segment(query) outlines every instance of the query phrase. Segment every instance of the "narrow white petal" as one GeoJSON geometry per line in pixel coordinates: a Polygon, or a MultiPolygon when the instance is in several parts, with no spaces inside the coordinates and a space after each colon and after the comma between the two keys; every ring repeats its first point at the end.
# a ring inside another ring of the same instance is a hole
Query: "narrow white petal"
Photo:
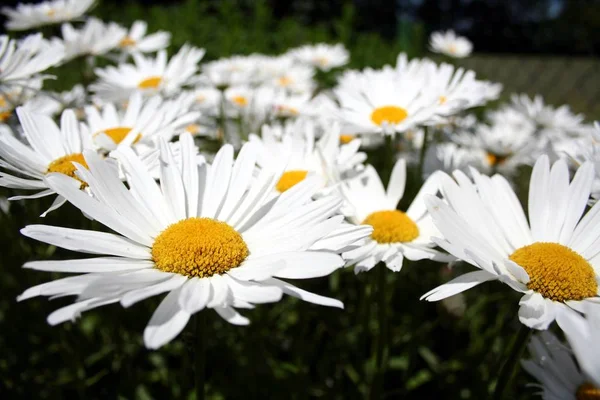
{"type": "Polygon", "coordinates": [[[181,287],[170,292],[163,300],[155,311],[144,331],[144,342],[147,348],[156,350],[173,339],[183,330],[190,318],[190,314],[181,308],[178,301],[180,293],[181,287]]]}

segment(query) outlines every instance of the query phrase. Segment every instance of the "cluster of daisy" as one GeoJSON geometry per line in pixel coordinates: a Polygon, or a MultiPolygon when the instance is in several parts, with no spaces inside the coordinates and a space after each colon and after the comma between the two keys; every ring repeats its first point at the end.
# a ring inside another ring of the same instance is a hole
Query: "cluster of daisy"
{"type": "MultiPolygon", "coordinates": [[[[423,299],[436,302],[494,279],[523,294],[518,315],[522,324],[545,332],[555,320],[567,336],[583,372],[568,379],[572,391],[599,390],[598,345],[592,340],[600,313],[598,291],[600,257],[599,204],[586,209],[600,193],[598,131],[565,106],[553,109],[539,97],[516,96],[480,121],[470,111],[500,97],[501,85],[476,78],[475,72],[447,63],[398,55],[396,65],[375,69],[337,71],[350,60],[343,45],[306,45],[277,56],[253,54],[200,63],[206,52],[187,43],[170,57],[166,53],[170,34],[163,32],[147,34],[146,24],[138,21],[129,29],[89,17],[77,27],[65,21],[61,37],[46,39],[37,33],[19,40],[0,37],[0,186],[36,192],[14,196],[9,200],[55,198],[47,213],[68,202],[107,229],[81,230],[45,225],[28,225],[20,231],[26,236],[64,249],[95,255],[91,258],[27,262],[25,268],[78,274],[26,289],[19,301],[38,296],[77,298],[74,303],[56,310],[47,319],[52,324],[73,320],[84,311],[116,302],[126,308],[149,297],[167,293],[144,330],[145,346],[156,349],[179,335],[193,314],[209,307],[233,325],[250,323],[238,310],[280,300],[284,293],[323,306],[344,307],[339,301],[303,290],[286,281],[326,276],[343,267],[353,266],[356,273],[378,267],[400,272],[405,260],[462,261],[478,268],[424,294],[423,299]],[[80,56],[86,56],[91,67],[98,56],[113,64],[93,69],[95,80],[59,94],[42,90],[47,70],[80,56]],[[533,166],[529,188],[528,219],[511,184],[514,171],[520,166],[533,166]],[[377,148],[389,155],[389,181],[385,186],[377,169],[368,164],[363,148],[377,148]],[[319,85],[318,74],[337,74],[337,84],[331,90],[319,85]],[[404,211],[398,209],[408,184],[414,196],[404,211]]],[[[79,18],[94,2],[59,0],[5,10],[8,29],[22,29],[79,18]]],[[[431,36],[431,50],[458,58],[469,55],[472,44],[451,32],[431,36]]],[[[546,354],[556,340],[546,333],[532,341],[532,355],[546,354]]],[[[545,386],[556,383],[542,371],[549,364],[533,360],[524,364],[545,386]]]]}

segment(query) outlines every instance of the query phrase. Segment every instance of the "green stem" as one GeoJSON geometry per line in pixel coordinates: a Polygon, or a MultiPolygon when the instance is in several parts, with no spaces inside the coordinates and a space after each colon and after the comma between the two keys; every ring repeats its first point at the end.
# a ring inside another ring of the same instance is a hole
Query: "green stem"
{"type": "Polygon", "coordinates": [[[206,335],[206,311],[201,311],[195,314],[195,335],[194,340],[195,344],[194,373],[196,400],[204,400],[205,388],[205,369],[206,335]]]}
{"type": "Polygon", "coordinates": [[[219,119],[218,119],[221,130],[222,137],[221,138],[221,144],[223,145],[229,142],[229,139],[227,133],[227,119],[225,113],[226,107],[226,103],[225,90],[222,90],[221,95],[221,101],[220,106],[219,119]]]}
{"type": "Polygon", "coordinates": [[[388,325],[386,309],[387,308],[386,289],[386,275],[387,269],[385,264],[381,263],[376,267],[377,277],[377,283],[376,288],[378,296],[378,302],[377,306],[378,316],[378,331],[376,355],[376,373],[372,383],[370,399],[379,399],[384,385],[384,377],[387,365],[388,349],[387,331],[388,325]]]}
{"type": "Polygon", "coordinates": [[[420,150],[419,161],[417,172],[417,177],[419,182],[422,181],[423,177],[423,173],[425,157],[430,137],[429,132],[429,128],[427,127],[423,127],[424,133],[422,146],[420,150]]]}
{"type": "Polygon", "coordinates": [[[391,135],[385,135],[384,153],[383,166],[382,170],[380,174],[383,182],[388,182],[395,163],[395,156],[396,152],[395,145],[395,134],[391,135]]]}
{"type": "Polygon", "coordinates": [[[530,328],[522,324],[515,335],[508,353],[508,355],[500,371],[498,380],[496,384],[492,398],[494,400],[500,400],[504,398],[506,393],[510,388],[512,379],[518,370],[520,358],[528,342],[532,332],[530,328]]]}

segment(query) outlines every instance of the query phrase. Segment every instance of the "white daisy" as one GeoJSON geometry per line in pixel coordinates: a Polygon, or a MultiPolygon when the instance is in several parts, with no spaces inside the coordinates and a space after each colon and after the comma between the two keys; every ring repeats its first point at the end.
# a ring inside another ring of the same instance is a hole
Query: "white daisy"
{"type": "Polygon", "coordinates": [[[369,165],[359,177],[345,182],[341,187],[342,194],[349,206],[351,212],[346,216],[355,224],[371,225],[373,229],[370,239],[362,246],[344,255],[350,265],[355,264],[355,272],[369,271],[379,262],[383,262],[391,270],[396,272],[401,270],[404,258],[414,261],[428,259],[443,262],[451,261],[453,258],[436,250],[431,237],[439,234],[425,208],[424,197],[438,192],[438,174],[432,175],[424,184],[408,209],[404,212],[396,209],[403,196],[406,182],[406,164],[402,158],[395,163],[386,191],[375,169],[369,165]]]}
{"type": "Polygon", "coordinates": [[[574,114],[570,109],[568,105],[563,105],[557,108],[545,104],[543,99],[540,95],[536,95],[533,99],[524,94],[518,95],[514,93],[511,97],[512,102],[510,106],[516,110],[529,118],[537,125],[539,129],[546,129],[550,133],[554,132],[559,138],[563,135],[574,136],[579,136],[583,127],[584,116],[580,114],[574,114]]]}
{"type": "Polygon", "coordinates": [[[591,191],[592,203],[600,199],[600,122],[595,122],[593,130],[590,130],[590,134],[579,139],[575,139],[565,140],[562,150],[569,160],[573,162],[577,165],[587,162],[591,162],[594,166],[595,176],[591,191]]]}
{"type": "Polygon", "coordinates": [[[1,11],[8,18],[5,27],[9,30],[26,30],[37,27],[73,20],[79,18],[93,6],[96,0],[52,0],[38,3],[39,4],[27,4],[19,3],[16,8],[3,7],[1,11]]]}
{"type": "Polygon", "coordinates": [[[461,58],[468,57],[471,53],[473,49],[472,43],[465,37],[459,36],[452,30],[449,30],[445,32],[432,32],[429,44],[431,52],[440,53],[453,58],[461,58]]]}
{"type": "Polygon", "coordinates": [[[144,99],[138,91],[130,96],[126,109],[120,111],[117,105],[107,102],[100,110],[94,106],[86,106],[85,111],[89,128],[93,136],[95,144],[101,149],[108,152],[116,149],[119,145],[132,146],[138,151],[156,147],[160,138],[169,141],[177,131],[197,121],[201,113],[197,111],[190,111],[194,99],[193,95],[183,94],[171,100],[164,100],[159,95],[144,99]]]}
{"type": "Polygon", "coordinates": [[[185,44],[167,63],[167,53],[163,50],[159,51],[156,58],[147,57],[139,53],[132,53],[134,64],[121,64],[116,67],[110,66],[104,69],[96,68],[95,72],[100,80],[90,86],[90,90],[106,101],[125,101],[132,92],[139,91],[148,95],[159,93],[168,96],[176,94],[183,86],[187,85],[192,77],[198,70],[198,63],[206,51],[185,44]]]}
{"type": "Polygon", "coordinates": [[[144,342],[148,348],[158,348],[173,339],[183,330],[191,315],[210,307],[231,324],[246,325],[250,321],[238,313],[235,308],[253,308],[255,304],[277,302],[285,293],[324,306],[343,307],[341,302],[305,291],[277,278],[302,279],[326,276],[345,264],[339,254],[370,233],[367,229],[353,228],[342,230],[342,216],[336,215],[342,202],[333,196],[311,201],[316,185],[309,180],[272,201],[267,201],[267,195],[278,180],[284,165],[284,161],[272,169],[264,169],[253,178],[257,150],[250,144],[244,146],[235,162],[230,144],[221,148],[212,165],[196,163],[193,141],[189,134],[181,136],[183,163],[181,169],[177,167],[165,143],[161,144],[161,185],[156,183],[130,149],[124,147],[116,152],[126,171],[128,186],[122,183],[117,175],[106,169],[105,161],[93,153],[85,153],[88,169],[79,167],[79,173],[89,184],[93,197],[80,193],[72,179],[56,173],[46,177],[51,186],[82,211],[115,232],[109,233],[31,224],[22,230],[23,235],[67,249],[96,254],[101,257],[75,260],[29,262],[24,267],[40,270],[79,273],[83,275],[61,279],[28,289],[18,299],[22,300],[37,296],[77,296],[75,303],[57,310],[47,318],[52,325],[76,318],[81,312],[104,305],[118,302],[126,308],[146,298],[168,292],[150,320],[144,332],[144,342]]]}
{"type": "Polygon", "coordinates": [[[0,85],[0,122],[6,122],[13,115],[15,110],[18,106],[30,104],[38,95],[43,85],[43,78],[35,78],[21,81],[18,85],[0,85]]]}
{"type": "Polygon", "coordinates": [[[202,69],[202,73],[198,78],[197,84],[201,85],[206,85],[221,89],[227,88],[231,86],[244,86],[258,83],[257,75],[259,67],[259,60],[255,54],[248,56],[234,56],[227,58],[223,58],[203,64],[202,69]]]}
{"type": "Polygon", "coordinates": [[[266,83],[277,89],[283,89],[289,92],[298,94],[309,93],[314,89],[315,85],[313,78],[314,72],[313,68],[303,65],[295,65],[291,63],[281,62],[278,66],[278,70],[273,71],[270,79],[268,79],[266,83]]]}
{"type": "Polygon", "coordinates": [[[379,71],[367,70],[360,73],[352,72],[344,75],[334,93],[340,105],[338,115],[343,124],[342,130],[346,133],[381,133],[392,134],[396,132],[402,132],[420,125],[438,121],[434,113],[439,98],[432,93],[424,91],[425,86],[424,81],[415,75],[408,74],[400,75],[390,68],[379,71]]]}
{"type": "Polygon", "coordinates": [[[169,32],[161,31],[146,35],[147,29],[147,23],[144,21],[135,21],[127,34],[117,43],[124,53],[131,53],[138,52],[145,53],[156,52],[164,49],[169,46],[171,35],[169,32]]]}
{"type": "Polygon", "coordinates": [[[330,45],[323,43],[319,43],[314,45],[306,45],[292,49],[287,52],[288,55],[302,63],[306,64],[324,71],[328,71],[334,68],[342,66],[347,64],[349,60],[349,53],[343,44],[330,45]]]}
{"type": "MultiPolygon", "coordinates": [[[[522,361],[522,366],[527,372],[538,380],[539,384],[530,385],[542,389],[539,393],[544,400],[594,400],[600,393],[600,375],[588,377],[581,368],[585,363],[574,361],[572,351],[564,344],[559,341],[556,336],[549,331],[542,331],[532,337],[528,347],[531,359],[522,361]]],[[[596,357],[600,355],[597,351],[599,348],[594,342],[590,347],[586,348],[581,355],[593,365],[598,363],[597,359],[590,358],[596,349],[596,357]]],[[[576,315],[572,316],[576,318],[582,318],[576,315]]],[[[600,374],[600,368],[595,373],[600,374]]]]}
{"type": "Polygon", "coordinates": [[[79,56],[86,55],[93,55],[97,56],[106,54],[112,50],[116,49],[122,39],[126,34],[126,29],[113,22],[106,24],[102,21],[96,18],[89,18],[80,29],[74,28],[70,23],[66,23],[61,26],[62,37],[62,41],[65,47],[65,59],[70,60],[79,56]]]}
{"type": "MultiPolygon", "coordinates": [[[[45,179],[48,174],[56,172],[71,177],[75,177],[75,161],[85,166],[85,161],[82,154],[83,150],[92,148],[91,137],[85,126],[80,124],[72,110],[66,110],[62,114],[59,128],[50,117],[46,115],[34,113],[24,107],[18,107],[17,113],[27,145],[13,136],[4,132],[0,136],[0,167],[9,172],[0,172],[0,186],[17,189],[38,190],[35,194],[23,196],[14,196],[9,200],[33,199],[56,194],[54,190],[49,187],[45,179]]],[[[61,206],[66,200],[59,195],[50,208],[43,215],[61,206]]],[[[79,180],[78,188],[87,186],[85,182],[79,180]]]]}
{"type": "Polygon", "coordinates": [[[529,224],[515,194],[506,179],[499,175],[488,177],[472,171],[474,183],[459,171],[454,173],[455,181],[444,173],[440,181],[444,200],[431,197],[427,199],[427,207],[443,237],[435,242],[450,253],[480,269],[461,276],[426,293],[423,297],[430,301],[437,301],[469,289],[485,281],[499,280],[524,295],[520,300],[519,319],[524,325],[537,329],[546,330],[560,308],[580,310],[584,303],[598,304],[599,253],[600,232],[597,228],[600,214],[600,206],[596,205],[582,218],[589,196],[594,175],[593,166],[589,163],[582,164],[570,184],[567,163],[560,159],[550,168],[548,156],[539,157],[533,169],[530,182],[528,206],[529,210],[529,224]]]}
{"type": "MultiPolygon", "coordinates": [[[[63,60],[65,52],[64,47],[61,42],[49,42],[43,39],[42,34],[31,35],[20,41],[14,40],[5,35],[0,35],[0,85],[7,86],[16,86],[25,84],[28,80],[49,68],[57,65],[63,60]]],[[[39,79],[47,78],[47,76],[40,76],[39,79]]]]}
{"type": "Polygon", "coordinates": [[[436,143],[429,146],[426,152],[423,170],[424,178],[429,176],[439,170],[449,173],[455,170],[467,171],[470,166],[486,174],[490,174],[490,161],[487,154],[482,148],[470,147],[464,147],[452,142],[446,142],[444,143],[436,143]]]}

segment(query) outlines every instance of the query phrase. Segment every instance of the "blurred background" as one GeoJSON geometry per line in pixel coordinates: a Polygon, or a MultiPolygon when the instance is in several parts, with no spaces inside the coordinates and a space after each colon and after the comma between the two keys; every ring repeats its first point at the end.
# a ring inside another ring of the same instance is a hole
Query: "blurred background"
{"type": "MultiPolygon", "coordinates": [[[[172,33],[171,53],[187,42],[207,49],[205,60],[255,52],[277,54],[304,43],[343,43],[351,52],[350,68],[378,67],[394,63],[400,51],[413,57],[430,56],[426,45],[431,31],[453,29],[474,42],[474,55],[455,63],[476,71],[479,77],[504,84],[504,100],[512,93],[541,94],[550,105],[569,104],[575,113],[584,113],[589,120],[600,119],[600,1],[594,0],[285,0],[252,0],[117,1],[101,0],[91,15],[128,26],[136,19],[148,21],[149,31],[164,30],[172,33]]],[[[157,352],[143,348],[142,332],[160,298],[151,299],[126,310],[114,305],[90,311],[76,322],[50,328],[45,321],[47,314],[69,301],[36,299],[16,304],[15,297],[28,287],[49,280],[49,275],[19,269],[26,260],[68,257],[72,254],[22,238],[17,230],[30,223],[40,223],[39,215],[48,203],[12,203],[9,214],[0,213],[0,399],[144,399],[193,398],[190,350],[193,342],[191,329],[157,352]]],[[[367,397],[374,368],[372,336],[376,332],[374,274],[355,275],[350,268],[321,281],[302,282],[301,287],[345,301],[345,311],[318,307],[289,298],[277,304],[264,305],[246,313],[253,323],[247,327],[233,327],[209,312],[207,373],[209,398],[355,399],[367,397]]],[[[434,286],[470,269],[458,264],[453,270],[436,264],[406,264],[401,273],[388,275],[391,322],[389,368],[384,380],[384,398],[486,399],[500,365],[500,360],[516,327],[517,294],[496,283],[484,285],[439,303],[419,302],[419,297],[434,286]]],[[[77,209],[67,206],[43,220],[46,224],[89,228],[93,222],[81,221],[77,209]]],[[[532,399],[537,389],[525,385],[533,379],[520,373],[513,399],[532,399]]],[[[66,71],[48,85],[49,89],[68,89],[81,78],[66,71]]],[[[14,6],[18,1],[4,0],[1,5],[14,6]]]]}

